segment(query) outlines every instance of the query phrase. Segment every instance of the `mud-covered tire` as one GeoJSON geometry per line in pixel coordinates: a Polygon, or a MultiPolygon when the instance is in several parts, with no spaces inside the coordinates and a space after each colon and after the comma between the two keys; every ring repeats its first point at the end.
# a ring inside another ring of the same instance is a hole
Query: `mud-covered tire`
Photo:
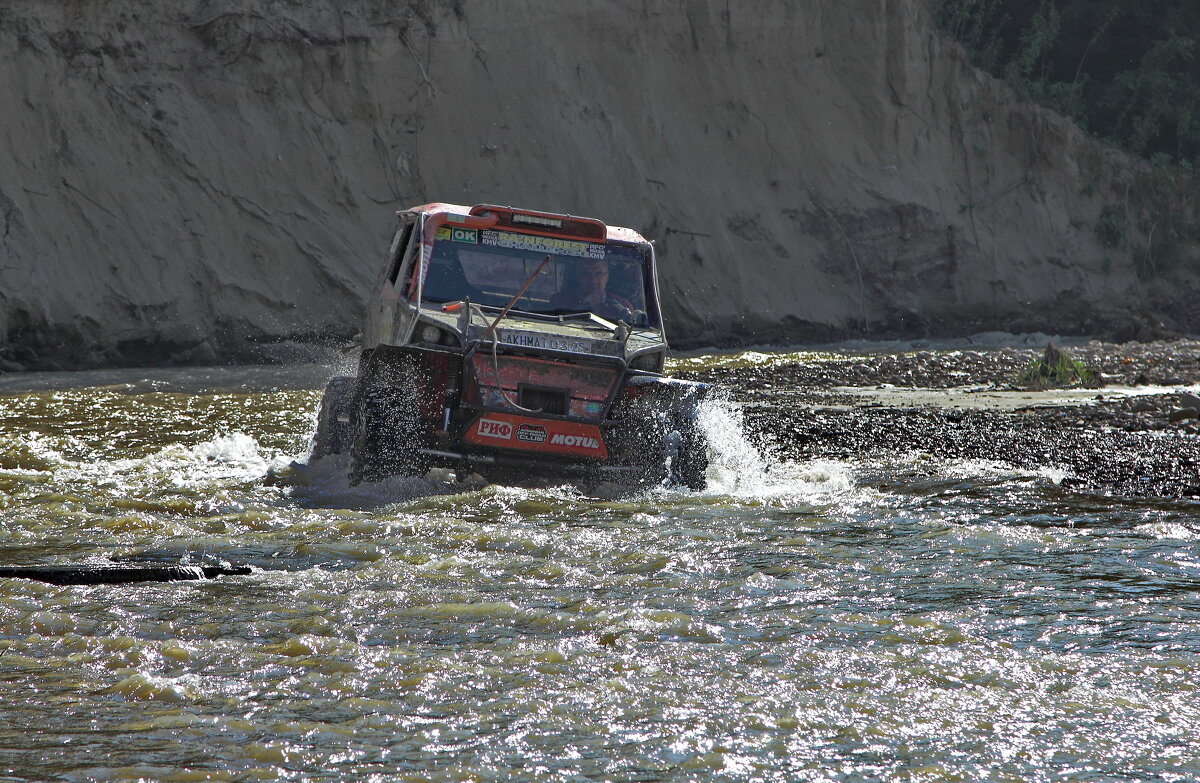
{"type": "Polygon", "coordinates": [[[699,422],[698,412],[693,406],[678,412],[675,418],[676,430],[680,436],[680,447],[671,464],[671,483],[684,485],[696,492],[707,488],[707,469],[709,464],[708,445],[707,437],[699,422]]]}
{"type": "Polygon", "coordinates": [[[648,400],[643,400],[626,411],[623,426],[622,449],[624,463],[635,468],[636,483],[647,486],[686,487],[693,490],[703,490],[707,487],[708,449],[707,438],[699,424],[696,406],[685,401],[674,409],[658,407],[648,400]]]}
{"type": "Polygon", "coordinates": [[[397,359],[375,356],[367,365],[360,383],[351,456],[350,484],[356,485],[364,481],[375,482],[391,476],[423,475],[427,467],[421,451],[421,430],[418,406],[418,387],[415,363],[405,357],[397,359]]]}
{"type": "Polygon", "coordinates": [[[617,443],[618,461],[624,467],[632,469],[629,475],[633,484],[641,486],[660,486],[667,481],[666,467],[669,456],[669,444],[666,439],[667,430],[662,412],[653,407],[648,400],[639,400],[623,410],[617,443]]]}
{"type": "Polygon", "coordinates": [[[329,381],[321,400],[311,453],[311,459],[318,459],[328,456],[346,453],[351,449],[354,438],[354,417],[352,413],[355,407],[357,390],[357,378],[338,375],[329,381]]]}

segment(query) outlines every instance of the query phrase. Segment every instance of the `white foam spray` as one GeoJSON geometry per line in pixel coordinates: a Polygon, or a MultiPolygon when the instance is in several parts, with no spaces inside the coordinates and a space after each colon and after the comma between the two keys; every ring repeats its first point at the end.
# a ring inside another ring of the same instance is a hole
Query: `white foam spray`
{"type": "Polygon", "coordinates": [[[736,403],[717,395],[706,400],[700,407],[700,423],[709,441],[708,494],[732,496],[743,499],[785,504],[792,500],[818,502],[851,493],[856,485],[849,463],[826,460],[791,462],[772,457],[775,446],[765,439],[756,442],[747,434],[742,411],[736,403]]]}

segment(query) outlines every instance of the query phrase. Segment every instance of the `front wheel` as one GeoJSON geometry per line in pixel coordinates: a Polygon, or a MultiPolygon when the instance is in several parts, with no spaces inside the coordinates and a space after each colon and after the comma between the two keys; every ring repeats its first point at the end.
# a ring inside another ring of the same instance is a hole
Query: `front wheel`
{"type": "Polygon", "coordinates": [[[427,467],[420,451],[422,437],[418,407],[419,379],[413,362],[403,359],[390,361],[383,357],[374,356],[364,370],[355,420],[355,436],[351,451],[350,483],[355,486],[363,481],[377,481],[392,476],[422,475],[427,467]]]}
{"type": "Polygon", "coordinates": [[[708,443],[707,436],[699,422],[698,411],[694,409],[677,413],[676,424],[680,439],[679,451],[672,463],[670,473],[674,483],[683,485],[695,491],[705,490],[707,486],[707,469],[709,464],[708,443]]]}
{"type": "Polygon", "coordinates": [[[707,485],[706,475],[709,462],[707,438],[700,424],[696,406],[685,401],[674,408],[667,407],[669,402],[644,400],[626,410],[622,443],[626,463],[638,469],[639,483],[669,487],[684,486],[697,491],[705,489],[707,485]]]}

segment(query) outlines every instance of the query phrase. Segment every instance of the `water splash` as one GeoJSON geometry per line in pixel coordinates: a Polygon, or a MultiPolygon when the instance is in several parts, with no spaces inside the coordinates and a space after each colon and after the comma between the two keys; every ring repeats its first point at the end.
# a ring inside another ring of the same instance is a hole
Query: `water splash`
{"type": "Polygon", "coordinates": [[[422,476],[393,476],[374,482],[364,482],[353,487],[349,482],[350,458],[347,453],[315,459],[307,457],[271,471],[272,480],[290,486],[290,496],[302,505],[314,507],[368,509],[435,496],[460,494],[475,491],[487,486],[487,482],[476,476],[469,476],[463,481],[458,481],[453,470],[433,468],[422,476]]]}
{"type": "Polygon", "coordinates": [[[37,432],[21,432],[0,436],[0,471],[10,471],[34,473],[52,471],[66,462],[62,449],[61,438],[55,439],[37,432]]]}
{"type": "Polygon", "coordinates": [[[266,474],[269,468],[286,457],[282,453],[266,449],[251,435],[241,432],[217,433],[208,440],[189,446],[172,444],[149,456],[97,462],[75,462],[69,470],[64,471],[64,477],[86,480],[109,480],[121,476],[137,477],[141,480],[152,477],[155,483],[167,483],[180,487],[210,488],[232,481],[247,481],[256,479],[266,474]]]}
{"type": "Polygon", "coordinates": [[[766,441],[755,442],[747,433],[742,412],[737,404],[718,394],[706,400],[700,407],[700,423],[708,438],[710,453],[708,475],[708,493],[764,502],[786,502],[790,500],[819,500],[847,494],[855,489],[856,483],[850,466],[845,463],[827,460],[810,461],[801,463],[787,461],[774,456],[775,446],[766,441]]]}

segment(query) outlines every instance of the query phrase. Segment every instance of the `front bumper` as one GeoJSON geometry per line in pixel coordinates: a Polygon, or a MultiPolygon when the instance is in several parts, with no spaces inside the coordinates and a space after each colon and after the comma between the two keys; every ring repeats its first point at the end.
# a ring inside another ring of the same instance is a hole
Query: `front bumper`
{"type": "Polygon", "coordinates": [[[473,448],[459,448],[456,446],[422,448],[418,451],[429,460],[430,464],[459,469],[468,469],[486,473],[492,470],[503,470],[517,472],[529,475],[551,477],[571,477],[600,476],[617,480],[637,478],[644,471],[639,467],[609,462],[550,459],[528,453],[477,450],[473,448]]]}

